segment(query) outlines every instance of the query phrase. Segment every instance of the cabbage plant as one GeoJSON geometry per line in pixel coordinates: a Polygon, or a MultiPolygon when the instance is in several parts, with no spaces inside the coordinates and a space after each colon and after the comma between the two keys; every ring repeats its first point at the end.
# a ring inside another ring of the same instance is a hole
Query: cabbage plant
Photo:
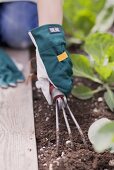
{"type": "Polygon", "coordinates": [[[114,87],[114,36],[108,33],[96,33],[89,35],[86,39],[84,47],[85,51],[87,54],[88,55],[73,54],[71,57],[73,64],[73,68],[74,76],[88,79],[98,84],[96,89],[93,89],[83,84],[75,86],[74,87],[72,91],[72,94],[76,97],[83,100],[89,99],[93,97],[95,93],[103,92],[104,99],[106,103],[112,112],[114,111],[114,91],[113,93],[114,87]]]}

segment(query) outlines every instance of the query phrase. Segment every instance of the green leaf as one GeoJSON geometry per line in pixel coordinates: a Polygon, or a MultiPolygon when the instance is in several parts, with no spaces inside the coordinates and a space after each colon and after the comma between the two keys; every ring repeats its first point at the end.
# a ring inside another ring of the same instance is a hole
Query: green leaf
{"type": "Polygon", "coordinates": [[[94,92],[88,87],[87,87],[83,85],[79,85],[79,86],[74,87],[72,91],[72,94],[76,97],[83,100],[90,99],[92,97],[93,97],[94,92]]]}
{"type": "Polygon", "coordinates": [[[107,51],[106,55],[109,56],[109,62],[114,62],[114,45],[113,45],[109,47],[107,51]]]}
{"type": "Polygon", "coordinates": [[[112,112],[114,111],[114,93],[108,88],[107,92],[104,93],[104,98],[106,102],[106,103],[112,112]]]}
{"type": "Polygon", "coordinates": [[[71,55],[71,59],[73,63],[74,67],[73,66],[73,71],[75,76],[87,78],[91,80],[96,82],[101,83],[101,81],[96,77],[95,76],[91,66],[91,64],[89,60],[86,56],[80,55],[71,55]]]}
{"type": "Polygon", "coordinates": [[[114,72],[113,70],[110,76],[107,80],[107,83],[111,83],[112,84],[113,83],[114,85],[114,72]]]}
{"type": "MultiPolygon", "coordinates": [[[[103,134],[108,133],[109,134],[110,133],[114,135],[114,121],[112,121],[108,123],[102,127],[100,129],[98,132],[99,133],[105,133],[103,134]]],[[[114,139],[113,141],[114,137],[113,139],[112,137],[112,142],[114,142],[114,139]]]]}
{"type": "Polygon", "coordinates": [[[114,121],[110,121],[112,122],[107,123],[99,129],[100,130],[96,133],[95,138],[94,147],[97,152],[103,152],[108,149],[112,152],[114,151],[114,121]]]}
{"type": "Polygon", "coordinates": [[[95,67],[95,71],[100,75],[101,79],[106,80],[107,80],[108,76],[109,78],[112,72],[112,67],[111,69],[110,64],[109,64],[105,66],[100,66],[100,65],[95,67]]]}
{"type": "Polygon", "coordinates": [[[86,9],[84,10],[80,10],[77,15],[77,16],[74,20],[74,21],[76,24],[76,29],[79,31],[77,32],[82,31],[84,35],[84,36],[89,34],[90,30],[91,30],[95,23],[95,18],[96,20],[95,16],[96,17],[94,13],[91,11],[86,9]]]}
{"type": "MultiPolygon", "coordinates": [[[[114,61],[112,62],[111,62],[107,65],[110,70],[112,70],[110,76],[108,76],[106,82],[110,84],[111,83],[113,83],[114,85],[114,61]]],[[[112,57],[111,60],[113,60],[112,57]]]]}
{"type": "Polygon", "coordinates": [[[105,32],[109,30],[107,29],[110,29],[113,24],[114,20],[114,7],[111,5],[113,4],[106,6],[105,7],[98,16],[96,20],[96,23],[92,30],[92,33],[99,31],[100,32],[105,32]]]}
{"type": "Polygon", "coordinates": [[[84,47],[86,52],[91,56],[95,63],[99,64],[97,65],[101,64],[103,65],[107,57],[108,60],[110,58],[108,57],[110,56],[106,55],[109,48],[114,45],[114,38],[111,34],[107,33],[95,33],[93,34],[92,34],[86,38],[85,46],[84,47]]]}

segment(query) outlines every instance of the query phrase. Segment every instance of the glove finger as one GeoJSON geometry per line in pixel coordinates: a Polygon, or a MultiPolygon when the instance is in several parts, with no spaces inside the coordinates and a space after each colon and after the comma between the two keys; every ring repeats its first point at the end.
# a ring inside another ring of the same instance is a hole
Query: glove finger
{"type": "Polygon", "coordinates": [[[16,82],[15,75],[10,71],[12,70],[7,70],[7,71],[4,76],[4,83],[5,81],[7,85],[8,83],[8,86],[15,87],[16,87],[16,82]]]}
{"type": "Polygon", "coordinates": [[[25,81],[25,78],[22,72],[20,71],[19,71],[15,73],[15,78],[17,83],[21,83],[25,81]]]}
{"type": "Polygon", "coordinates": [[[6,55],[4,51],[0,49],[0,87],[4,88],[8,88],[8,86],[14,86],[12,87],[16,86],[16,82],[14,78],[13,74],[9,68],[8,69],[8,64],[7,64],[10,59],[6,57],[6,55]]]}
{"type": "Polygon", "coordinates": [[[6,72],[7,74],[7,69],[3,66],[5,65],[1,65],[0,68],[0,87],[4,88],[8,88],[8,84],[7,83],[4,79],[5,77],[6,72]]]}
{"type": "Polygon", "coordinates": [[[6,52],[2,49],[0,49],[0,61],[8,67],[10,71],[11,70],[13,72],[18,72],[19,70],[16,65],[6,52]]]}
{"type": "Polygon", "coordinates": [[[3,88],[7,89],[8,88],[8,84],[4,81],[2,77],[0,77],[0,87],[3,88]]]}

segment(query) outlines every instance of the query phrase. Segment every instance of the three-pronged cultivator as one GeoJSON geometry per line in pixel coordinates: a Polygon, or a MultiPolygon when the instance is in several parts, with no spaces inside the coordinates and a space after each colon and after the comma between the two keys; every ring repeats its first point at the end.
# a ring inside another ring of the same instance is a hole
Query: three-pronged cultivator
{"type": "Polygon", "coordinates": [[[65,122],[69,136],[71,144],[71,147],[74,148],[72,134],[69,122],[67,117],[69,116],[73,119],[72,120],[74,123],[80,134],[85,147],[87,147],[86,141],[83,133],[78,123],[71,110],[67,102],[67,100],[63,93],[62,93],[58,90],[52,86],[51,87],[51,93],[52,97],[55,102],[56,114],[56,137],[57,153],[59,149],[60,138],[59,133],[60,135],[59,120],[59,112],[62,111],[65,122]]]}

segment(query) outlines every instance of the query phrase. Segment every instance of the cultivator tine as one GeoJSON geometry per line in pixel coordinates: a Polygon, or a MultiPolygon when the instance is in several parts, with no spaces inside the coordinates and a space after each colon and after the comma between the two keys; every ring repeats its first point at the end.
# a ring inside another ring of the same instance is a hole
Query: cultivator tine
{"type": "Polygon", "coordinates": [[[58,153],[59,147],[59,121],[58,108],[58,101],[56,101],[56,141],[57,151],[58,153]]]}
{"type": "Polygon", "coordinates": [[[68,104],[67,103],[67,108],[69,112],[71,117],[72,117],[72,119],[74,122],[80,134],[85,147],[87,148],[87,144],[83,133],[78,123],[71,110],[68,104]]]}
{"type": "Polygon", "coordinates": [[[71,130],[67,117],[64,107],[62,107],[63,114],[66,125],[69,136],[71,143],[71,148],[75,147],[73,145],[72,135],[71,130]]]}

